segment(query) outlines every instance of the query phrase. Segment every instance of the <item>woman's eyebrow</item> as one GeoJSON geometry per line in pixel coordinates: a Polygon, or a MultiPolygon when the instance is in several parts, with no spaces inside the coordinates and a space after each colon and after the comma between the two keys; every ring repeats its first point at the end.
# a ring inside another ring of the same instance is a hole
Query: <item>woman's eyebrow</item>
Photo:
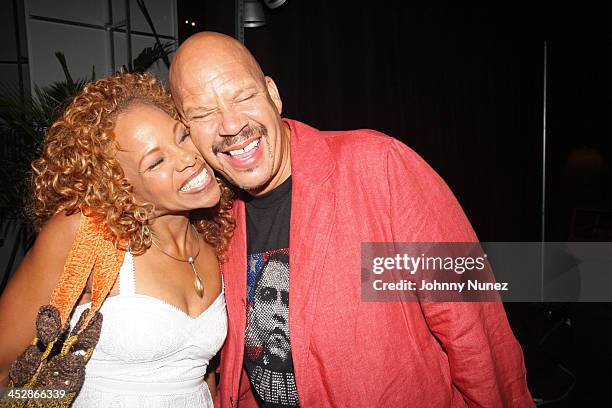
{"type": "Polygon", "coordinates": [[[179,129],[182,125],[183,124],[179,121],[176,121],[174,125],[173,126],[173,134],[177,134],[179,129]]]}

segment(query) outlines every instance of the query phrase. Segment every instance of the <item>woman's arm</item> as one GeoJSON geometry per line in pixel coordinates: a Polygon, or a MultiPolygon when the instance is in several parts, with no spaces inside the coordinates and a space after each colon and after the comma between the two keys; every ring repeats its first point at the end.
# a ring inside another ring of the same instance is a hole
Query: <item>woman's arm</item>
{"type": "Polygon", "coordinates": [[[63,271],[65,261],[71,247],[79,225],[80,214],[74,214],[68,217],[61,213],[51,218],[40,233],[33,247],[26,256],[20,266],[11,279],[0,297],[0,364],[0,387],[8,385],[10,367],[13,362],[31,342],[35,335],[35,320],[40,306],[49,303],[52,291],[63,271]]]}

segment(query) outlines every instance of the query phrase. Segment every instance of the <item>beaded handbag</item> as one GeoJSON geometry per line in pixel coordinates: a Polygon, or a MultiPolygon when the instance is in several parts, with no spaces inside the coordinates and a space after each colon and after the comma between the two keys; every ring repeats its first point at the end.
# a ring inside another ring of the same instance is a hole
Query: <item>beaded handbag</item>
{"type": "Polygon", "coordinates": [[[91,356],[100,336],[102,321],[102,316],[99,309],[115,282],[124,258],[124,251],[118,250],[105,234],[105,228],[91,217],[86,216],[81,212],[80,223],[76,236],[64,266],[64,270],[52,293],[50,304],[40,307],[36,321],[36,336],[31,343],[12,365],[10,370],[9,395],[13,395],[0,404],[11,408],[34,407],[60,408],[69,407],[83,385],[85,374],[85,366],[91,356]],[[74,328],[70,331],[69,318],[89,279],[93,275],[91,307],[84,311],[74,328]]]}

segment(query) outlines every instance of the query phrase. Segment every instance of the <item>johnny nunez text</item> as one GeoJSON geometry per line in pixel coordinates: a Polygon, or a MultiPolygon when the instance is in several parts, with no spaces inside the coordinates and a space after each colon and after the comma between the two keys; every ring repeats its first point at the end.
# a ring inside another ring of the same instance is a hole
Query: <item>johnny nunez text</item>
{"type": "Polygon", "coordinates": [[[419,286],[416,281],[402,280],[395,282],[385,282],[378,280],[373,281],[373,290],[382,291],[388,290],[393,291],[413,291],[417,290],[448,291],[452,291],[463,292],[464,290],[471,291],[488,291],[492,290],[499,291],[508,291],[508,282],[482,282],[475,279],[464,282],[440,282],[436,280],[431,281],[425,280],[421,280],[419,286]]]}

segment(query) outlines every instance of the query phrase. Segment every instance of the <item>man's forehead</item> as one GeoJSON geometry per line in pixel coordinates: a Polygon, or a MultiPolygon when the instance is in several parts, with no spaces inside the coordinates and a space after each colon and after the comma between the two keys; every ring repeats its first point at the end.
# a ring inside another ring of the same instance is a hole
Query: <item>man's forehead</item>
{"type": "Polygon", "coordinates": [[[179,80],[174,84],[175,91],[181,99],[187,99],[191,97],[215,96],[234,92],[238,90],[250,88],[259,88],[259,82],[253,74],[247,67],[237,65],[231,66],[229,65],[225,67],[217,67],[214,69],[207,69],[204,67],[183,72],[179,80]]]}

